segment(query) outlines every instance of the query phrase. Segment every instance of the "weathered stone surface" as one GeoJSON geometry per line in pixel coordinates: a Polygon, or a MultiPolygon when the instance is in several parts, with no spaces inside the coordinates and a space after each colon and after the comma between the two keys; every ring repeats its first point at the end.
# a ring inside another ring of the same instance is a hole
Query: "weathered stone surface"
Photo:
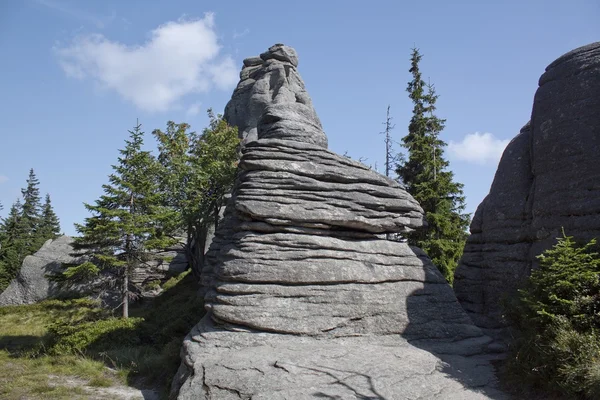
{"type": "MultiPolygon", "coordinates": [[[[62,272],[65,264],[76,264],[84,261],[84,257],[77,257],[72,245],[74,238],[67,236],[62,236],[54,240],[47,241],[38,252],[25,258],[18,275],[0,295],[0,306],[11,305],[30,304],[50,298],[74,294],[89,294],[95,291],[93,284],[83,284],[68,288],[62,288],[49,280],[46,276],[62,272]]],[[[154,258],[150,260],[143,266],[134,270],[130,282],[143,290],[145,284],[151,281],[165,279],[166,276],[183,272],[187,267],[187,259],[181,245],[176,245],[171,248],[155,253],[154,258]]],[[[111,292],[101,297],[110,303],[115,294],[111,292]]]]}
{"type": "Polygon", "coordinates": [[[54,240],[49,240],[34,254],[26,257],[18,275],[0,295],[0,306],[11,305],[31,304],[45,299],[49,297],[56,296],[59,292],[58,288],[46,278],[46,275],[58,272],[61,268],[62,264],[69,264],[78,262],[77,258],[72,256],[73,250],[72,245],[73,239],[68,236],[62,236],[54,240]]]}
{"type": "MultiPolygon", "coordinates": [[[[172,397],[180,399],[218,399],[391,398],[472,399],[503,398],[495,388],[494,370],[483,356],[492,340],[472,323],[457,301],[451,288],[423,252],[402,242],[385,240],[386,234],[403,232],[423,226],[423,210],[401,185],[380,175],[361,164],[333,153],[314,141],[311,114],[293,113],[290,120],[280,119],[276,128],[258,128],[258,139],[245,144],[233,193],[206,257],[203,278],[207,314],[185,340],[182,364],[173,385],[172,397]]],[[[270,122],[271,106],[266,106],[259,121],[270,122]]]]}
{"type": "Polygon", "coordinates": [[[184,244],[180,242],[168,248],[157,251],[153,251],[150,258],[137,268],[134,269],[131,279],[131,283],[141,288],[149,282],[159,280],[163,280],[167,277],[184,272],[188,267],[188,263],[184,248],[184,244]]]}
{"type": "Polygon", "coordinates": [[[273,46],[259,57],[254,57],[244,60],[244,67],[240,74],[240,81],[225,109],[224,118],[230,125],[238,127],[240,136],[244,144],[256,140],[262,131],[262,137],[272,137],[303,141],[327,148],[327,139],[303,82],[297,71],[298,59],[294,49],[281,44],[273,46]]]}
{"type": "Polygon", "coordinates": [[[435,355],[412,344],[399,336],[370,337],[366,336],[323,339],[290,335],[252,332],[232,332],[216,330],[209,320],[205,320],[192,331],[183,351],[185,359],[175,379],[175,386],[182,385],[178,400],[217,399],[262,399],[267,400],[300,399],[424,399],[453,400],[502,399],[507,398],[494,387],[496,379],[493,370],[485,359],[452,355],[435,355]],[[198,367],[191,376],[187,364],[198,367]]]}
{"type": "Polygon", "coordinates": [[[456,271],[454,287],[458,299],[477,325],[486,329],[489,334],[501,336],[506,323],[502,317],[502,299],[511,296],[536,265],[536,256],[553,244],[563,228],[568,235],[587,240],[593,237],[600,237],[600,104],[600,41],[571,51],[549,65],[539,81],[539,87],[535,95],[531,120],[511,142],[503,154],[489,194],[478,207],[471,226],[471,232],[460,264],[456,271]]]}

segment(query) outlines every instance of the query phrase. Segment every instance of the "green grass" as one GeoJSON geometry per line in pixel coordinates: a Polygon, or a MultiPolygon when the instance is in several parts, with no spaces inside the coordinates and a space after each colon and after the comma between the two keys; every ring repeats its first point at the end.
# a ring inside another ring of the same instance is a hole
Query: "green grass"
{"type": "Polygon", "coordinates": [[[5,350],[0,350],[0,398],[8,400],[16,399],[70,399],[87,393],[81,389],[61,384],[65,379],[74,378],[87,381],[90,386],[110,386],[123,383],[118,375],[108,370],[102,362],[87,358],[80,355],[27,357],[23,356],[17,357],[5,350]]]}
{"type": "Polygon", "coordinates": [[[183,338],[201,318],[204,312],[202,302],[197,295],[198,287],[192,275],[185,273],[169,280],[163,287],[164,292],[153,300],[133,306],[130,310],[131,317],[129,321],[122,321],[90,300],[51,300],[32,305],[0,307],[0,399],[70,399],[85,398],[86,393],[80,388],[62,384],[68,377],[86,381],[87,385],[102,388],[124,383],[138,387],[150,387],[161,390],[166,397],[172,379],[180,363],[179,353],[183,338]]]}

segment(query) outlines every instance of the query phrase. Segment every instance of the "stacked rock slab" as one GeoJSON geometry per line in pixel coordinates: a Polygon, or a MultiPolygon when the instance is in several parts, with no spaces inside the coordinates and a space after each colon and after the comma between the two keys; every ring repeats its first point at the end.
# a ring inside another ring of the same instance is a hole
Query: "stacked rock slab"
{"type": "Polygon", "coordinates": [[[489,193],[477,209],[471,227],[471,233],[455,276],[454,288],[458,299],[477,325],[485,329],[488,334],[501,338],[507,324],[502,317],[504,299],[515,295],[516,290],[536,265],[536,256],[554,244],[564,228],[565,234],[584,240],[600,236],[600,41],[571,51],[550,64],[540,79],[533,106],[531,120],[509,144],[504,152],[489,193]]]}
{"type": "MultiPolygon", "coordinates": [[[[173,384],[172,398],[185,399],[304,399],[312,398],[463,399],[503,398],[494,387],[495,378],[490,364],[480,356],[490,341],[465,315],[450,287],[422,251],[404,243],[386,240],[385,235],[415,229],[423,224],[423,210],[401,185],[354,161],[326,150],[326,138],[307,97],[264,105],[261,116],[248,119],[256,122],[257,139],[245,143],[232,196],[211,246],[203,272],[207,314],[185,339],[181,366],[173,384]]],[[[243,62],[257,67],[252,73],[260,77],[273,70],[286,70],[300,82],[294,49],[278,44],[261,56],[262,64],[255,58],[243,62]]],[[[277,93],[277,87],[268,87],[263,93],[277,93]]]]}

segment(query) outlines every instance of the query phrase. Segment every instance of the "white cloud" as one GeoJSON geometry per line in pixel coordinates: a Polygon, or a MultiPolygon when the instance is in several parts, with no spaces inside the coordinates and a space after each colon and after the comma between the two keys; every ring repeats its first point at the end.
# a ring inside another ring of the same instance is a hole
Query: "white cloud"
{"type": "Polygon", "coordinates": [[[66,76],[81,80],[89,78],[104,87],[115,91],[144,111],[164,111],[173,107],[183,96],[193,93],[206,92],[215,87],[219,89],[229,89],[238,82],[238,73],[236,65],[230,55],[221,55],[212,13],[206,13],[203,19],[172,21],[162,25],[152,31],[147,42],[139,46],[128,46],[119,42],[110,40],[99,34],[79,36],[67,47],[54,47],[66,76]]]}
{"type": "Polygon", "coordinates": [[[202,103],[198,102],[193,104],[192,104],[187,110],[186,114],[189,116],[195,116],[199,114],[201,110],[201,107],[202,103]]]}
{"type": "Polygon", "coordinates": [[[459,160],[482,165],[487,164],[497,164],[499,161],[505,148],[510,141],[497,139],[492,133],[482,133],[476,132],[467,135],[459,142],[450,141],[448,145],[448,150],[451,156],[459,160]]]}
{"type": "Polygon", "coordinates": [[[10,179],[6,176],[2,175],[0,175],[0,184],[5,182],[9,180],[10,179]]]}

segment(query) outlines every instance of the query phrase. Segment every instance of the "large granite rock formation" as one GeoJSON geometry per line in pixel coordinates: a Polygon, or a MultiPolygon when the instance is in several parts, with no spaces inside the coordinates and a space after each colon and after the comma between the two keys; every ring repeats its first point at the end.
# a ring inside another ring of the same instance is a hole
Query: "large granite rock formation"
{"type": "Polygon", "coordinates": [[[478,207],[471,225],[471,232],[460,264],[456,271],[454,287],[458,299],[477,325],[486,329],[489,334],[501,337],[507,323],[502,319],[502,300],[511,296],[536,265],[536,256],[555,243],[563,227],[567,235],[587,240],[600,235],[600,41],[571,51],[549,65],[539,81],[539,87],[535,95],[531,120],[509,144],[502,157],[489,194],[478,207]]]}
{"type": "Polygon", "coordinates": [[[66,236],[61,236],[54,240],[48,240],[44,244],[35,254],[25,257],[21,268],[17,276],[10,284],[0,295],[0,306],[28,304],[34,303],[59,294],[60,290],[58,287],[47,279],[46,275],[56,273],[61,269],[63,264],[73,264],[78,262],[78,258],[72,256],[73,250],[72,246],[73,238],[66,236]]]}
{"type": "MultiPolygon", "coordinates": [[[[405,243],[385,240],[386,234],[406,231],[423,225],[423,210],[402,186],[358,163],[326,150],[325,134],[316,123],[314,110],[306,114],[307,94],[264,106],[261,118],[238,122],[247,127],[256,123],[257,140],[246,142],[232,196],[207,255],[203,273],[207,314],[185,339],[180,369],[174,381],[172,397],[180,399],[301,399],[313,398],[464,399],[503,398],[494,387],[493,369],[482,355],[491,339],[474,326],[460,306],[448,284],[422,251],[405,243]]],[[[243,62],[256,68],[250,73],[260,77],[283,68],[299,81],[295,51],[279,44],[260,57],[243,62]]],[[[284,81],[274,79],[269,90],[275,93],[284,81]]],[[[245,89],[251,93],[259,91],[251,86],[245,89]]]]}

